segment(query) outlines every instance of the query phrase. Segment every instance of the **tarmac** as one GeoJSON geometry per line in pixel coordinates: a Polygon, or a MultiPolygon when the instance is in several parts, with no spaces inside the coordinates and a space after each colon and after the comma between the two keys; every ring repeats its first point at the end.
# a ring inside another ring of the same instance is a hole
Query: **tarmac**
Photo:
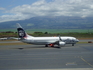
{"type": "MultiPolygon", "coordinates": [[[[14,70],[12,69],[17,70],[15,69],[20,70],[93,70],[93,43],[79,43],[74,46],[70,45],[67,44],[65,47],[58,48],[56,46],[55,48],[49,47],[44,47],[44,45],[4,45],[0,45],[0,70],[14,70]]],[[[4,41],[3,42],[4,44],[4,41]]]]}

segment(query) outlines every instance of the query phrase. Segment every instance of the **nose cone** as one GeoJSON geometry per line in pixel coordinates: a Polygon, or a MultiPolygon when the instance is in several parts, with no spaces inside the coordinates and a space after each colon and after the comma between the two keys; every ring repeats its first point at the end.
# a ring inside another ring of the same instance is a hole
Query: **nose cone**
{"type": "Polygon", "coordinates": [[[78,38],[77,40],[76,38],[76,42],[79,42],[78,38]]]}

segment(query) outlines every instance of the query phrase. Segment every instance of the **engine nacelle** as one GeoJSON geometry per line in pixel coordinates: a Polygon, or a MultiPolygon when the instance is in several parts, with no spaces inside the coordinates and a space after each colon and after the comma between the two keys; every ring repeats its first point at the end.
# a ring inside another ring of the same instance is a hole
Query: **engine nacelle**
{"type": "Polygon", "coordinates": [[[60,47],[61,46],[65,46],[66,43],[64,42],[59,42],[60,47]]]}

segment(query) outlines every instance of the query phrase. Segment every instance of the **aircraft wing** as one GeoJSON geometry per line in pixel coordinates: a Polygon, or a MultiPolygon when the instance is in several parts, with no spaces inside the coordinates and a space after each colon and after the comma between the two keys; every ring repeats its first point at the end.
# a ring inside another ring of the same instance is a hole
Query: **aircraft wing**
{"type": "Polygon", "coordinates": [[[58,44],[59,42],[59,40],[55,40],[57,41],[50,41],[46,44],[58,44]]]}

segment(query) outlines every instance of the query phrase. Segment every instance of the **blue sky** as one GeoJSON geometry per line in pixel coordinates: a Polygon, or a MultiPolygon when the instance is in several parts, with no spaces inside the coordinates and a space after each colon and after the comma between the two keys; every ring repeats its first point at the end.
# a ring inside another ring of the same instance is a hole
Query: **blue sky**
{"type": "MultiPolygon", "coordinates": [[[[3,7],[8,9],[21,5],[27,4],[31,4],[39,0],[0,0],[0,7],[3,7]]],[[[52,0],[47,0],[45,1],[50,2],[52,0]]]]}
{"type": "Polygon", "coordinates": [[[23,20],[28,19],[33,17],[42,16],[78,16],[83,18],[88,17],[93,17],[93,0],[0,0],[0,23],[3,22],[12,21],[23,20]]]}
{"type": "MultiPolygon", "coordinates": [[[[17,6],[27,4],[31,4],[37,1],[40,1],[38,0],[0,0],[0,7],[7,8],[5,9],[10,9],[17,6]]],[[[51,2],[53,0],[46,0],[47,2],[51,2]]]]}
{"type": "Polygon", "coordinates": [[[0,0],[0,7],[3,9],[5,10],[2,10],[0,10],[0,15],[2,15],[6,14],[7,16],[7,13],[4,13],[6,9],[7,10],[9,10],[17,6],[20,6],[26,4],[31,4],[37,1],[38,0],[0,0]]]}
{"type": "MultiPolygon", "coordinates": [[[[8,10],[9,10],[17,6],[20,6],[25,4],[29,4],[29,5],[37,1],[40,1],[38,0],[0,0],[0,7],[4,9],[5,10],[0,10],[0,15],[1,15],[5,14],[1,11],[8,10]]],[[[52,0],[47,0],[45,1],[50,2],[52,0]]]]}

